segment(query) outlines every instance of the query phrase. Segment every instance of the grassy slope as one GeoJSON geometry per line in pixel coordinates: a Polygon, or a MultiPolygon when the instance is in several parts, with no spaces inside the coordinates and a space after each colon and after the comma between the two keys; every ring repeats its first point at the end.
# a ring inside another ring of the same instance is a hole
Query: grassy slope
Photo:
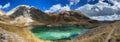
{"type": "MultiPolygon", "coordinates": [[[[98,31],[96,31],[97,29],[96,30],[93,30],[93,32],[90,32],[89,30],[88,34],[82,36],[80,36],[76,38],[71,40],[67,40],[67,41],[66,40],[62,40],[62,41],[55,41],[55,42],[120,42],[120,21],[117,21],[118,22],[112,23],[113,24],[105,25],[105,27],[102,25],[102,27],[100,27],[102,30],[98,30],[98,31]],[[91,33],[96,32],[95,34],[91,34],[91,33]],[[88,34],[90,34],[89,36],[88,34]],[[103,29],[102,28],[103,28],[103,29]],[[113,31],[112,30],[113,30],[113,31]],[[111,33],[111,34],[110,34],[111,33]],[[87,36],[86,36],[87,35],[87,36]]],[[[98,29],[99,29],[99,26],[98,29]]]]}
{"type": "Polygon", "coordinates": [[[20,36],[21,37],[22,37],[28,41],[29,42],[51,42],[49,41],[44,41],[36,38],[32,36],[31,32],[26,28],[24,27],[20,27],[11,25],[7,25],[2,23],[0,23],[0,27],[5,30],[16,34],[20,36]]]}
{"type": "Polygon", "coordinates": [[[120,22],[118,22],[120,21],[116,22],[112,24],[111,24],[105,28],[109,28],[104,30],[98,34],[92,36],[79,41],[80,42],[120,42],[120,32],[119,34],[120,30],[120,22]],[[111,33],[114,28],[114,30],[112,34],[109,33],[111,33]],[[109,37],[109,35],[110,35],[110,36],[109,37]],[[107,39],[108,39],[108,40],[107,41],[107,39]]]}

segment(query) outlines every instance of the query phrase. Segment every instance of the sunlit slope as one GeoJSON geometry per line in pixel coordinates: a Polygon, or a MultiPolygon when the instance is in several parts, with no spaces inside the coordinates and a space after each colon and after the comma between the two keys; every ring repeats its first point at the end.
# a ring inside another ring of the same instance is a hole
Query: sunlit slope
{"type": "Polygon", "coordinates": [[[90,29],[88,32],[84,33],[84,34],[72,39],[73,40],[67,40],[55,41],[56,42],[120,42],[120,21],[116,21],[115,23],[111,23],[106,25],[102,25],[99,27],[93,28],[95,29],[90,29]]]}
{"type": "MultiPolygon", "coordinates": [[[[36,38],[32,36],[32,33],[25,27],[20,27],[12,25],[7,24],[9,25],[1,23],[0,22],[0,27],[5,30],[9,32],[13,33],[21,37],[28,42],[50,42],[48,41],[44,41],[36,38]]],[[[12,41],[15,42],[17,41],[12,41]]]]}

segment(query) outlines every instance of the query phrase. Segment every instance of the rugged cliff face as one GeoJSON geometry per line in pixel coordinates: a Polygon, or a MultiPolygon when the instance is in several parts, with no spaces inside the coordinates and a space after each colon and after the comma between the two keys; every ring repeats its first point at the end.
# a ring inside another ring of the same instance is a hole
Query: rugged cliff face
{"type": "Polygon", "coordinates": [[[28,17],[34,20],[42,22],[45,21],[47,21],[49,16],[40,10],[36,8],[24,5],[21,5],[15,8],[6,14],[9,16],[9,17],[14,19],[21,16],[26,17],[28,17]]]}

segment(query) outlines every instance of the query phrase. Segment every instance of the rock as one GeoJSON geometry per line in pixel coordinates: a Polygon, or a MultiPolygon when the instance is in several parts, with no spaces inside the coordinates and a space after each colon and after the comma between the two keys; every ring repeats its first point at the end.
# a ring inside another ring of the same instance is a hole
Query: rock
{"type": "Polygon", "coordinates": [[[13,33],[11,33],[7,31],[0,28],[0,42],[27,42],[23,39],[25,38],[20,37],[17,35],[13,33]]]}
{"type": "Polygon", "coordinates": [[[50,42],[52,41],[41,40],[33,36],[33,35],[30,30],[26,27],[23,26],[23,27],[12,25],[14,24],[10,25],[12,24],[8,24],[2,23],[0,21],[0,28],[1,26],[0,31],[1,36],[0,36],[2,41],[0,42],[4,41],[13,42],[50,42]]]}

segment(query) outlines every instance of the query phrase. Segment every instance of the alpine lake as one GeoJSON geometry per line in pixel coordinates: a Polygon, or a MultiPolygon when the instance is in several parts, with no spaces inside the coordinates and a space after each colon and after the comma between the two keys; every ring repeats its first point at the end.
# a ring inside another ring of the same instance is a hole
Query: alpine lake
{"type": "Polygon", "coordinates": [[[35,37],[36,37],[43,40],[66,40],[71,39],[77,36],[82,34],[88,30],[87,28],[89,27],[82,27],[75,25],[67,24],[63,24],[65,25],[57,26],[52,26],[50,27],[45,25],[39,26],[33,26],[31,30],[31,31],[35,37]]]}

